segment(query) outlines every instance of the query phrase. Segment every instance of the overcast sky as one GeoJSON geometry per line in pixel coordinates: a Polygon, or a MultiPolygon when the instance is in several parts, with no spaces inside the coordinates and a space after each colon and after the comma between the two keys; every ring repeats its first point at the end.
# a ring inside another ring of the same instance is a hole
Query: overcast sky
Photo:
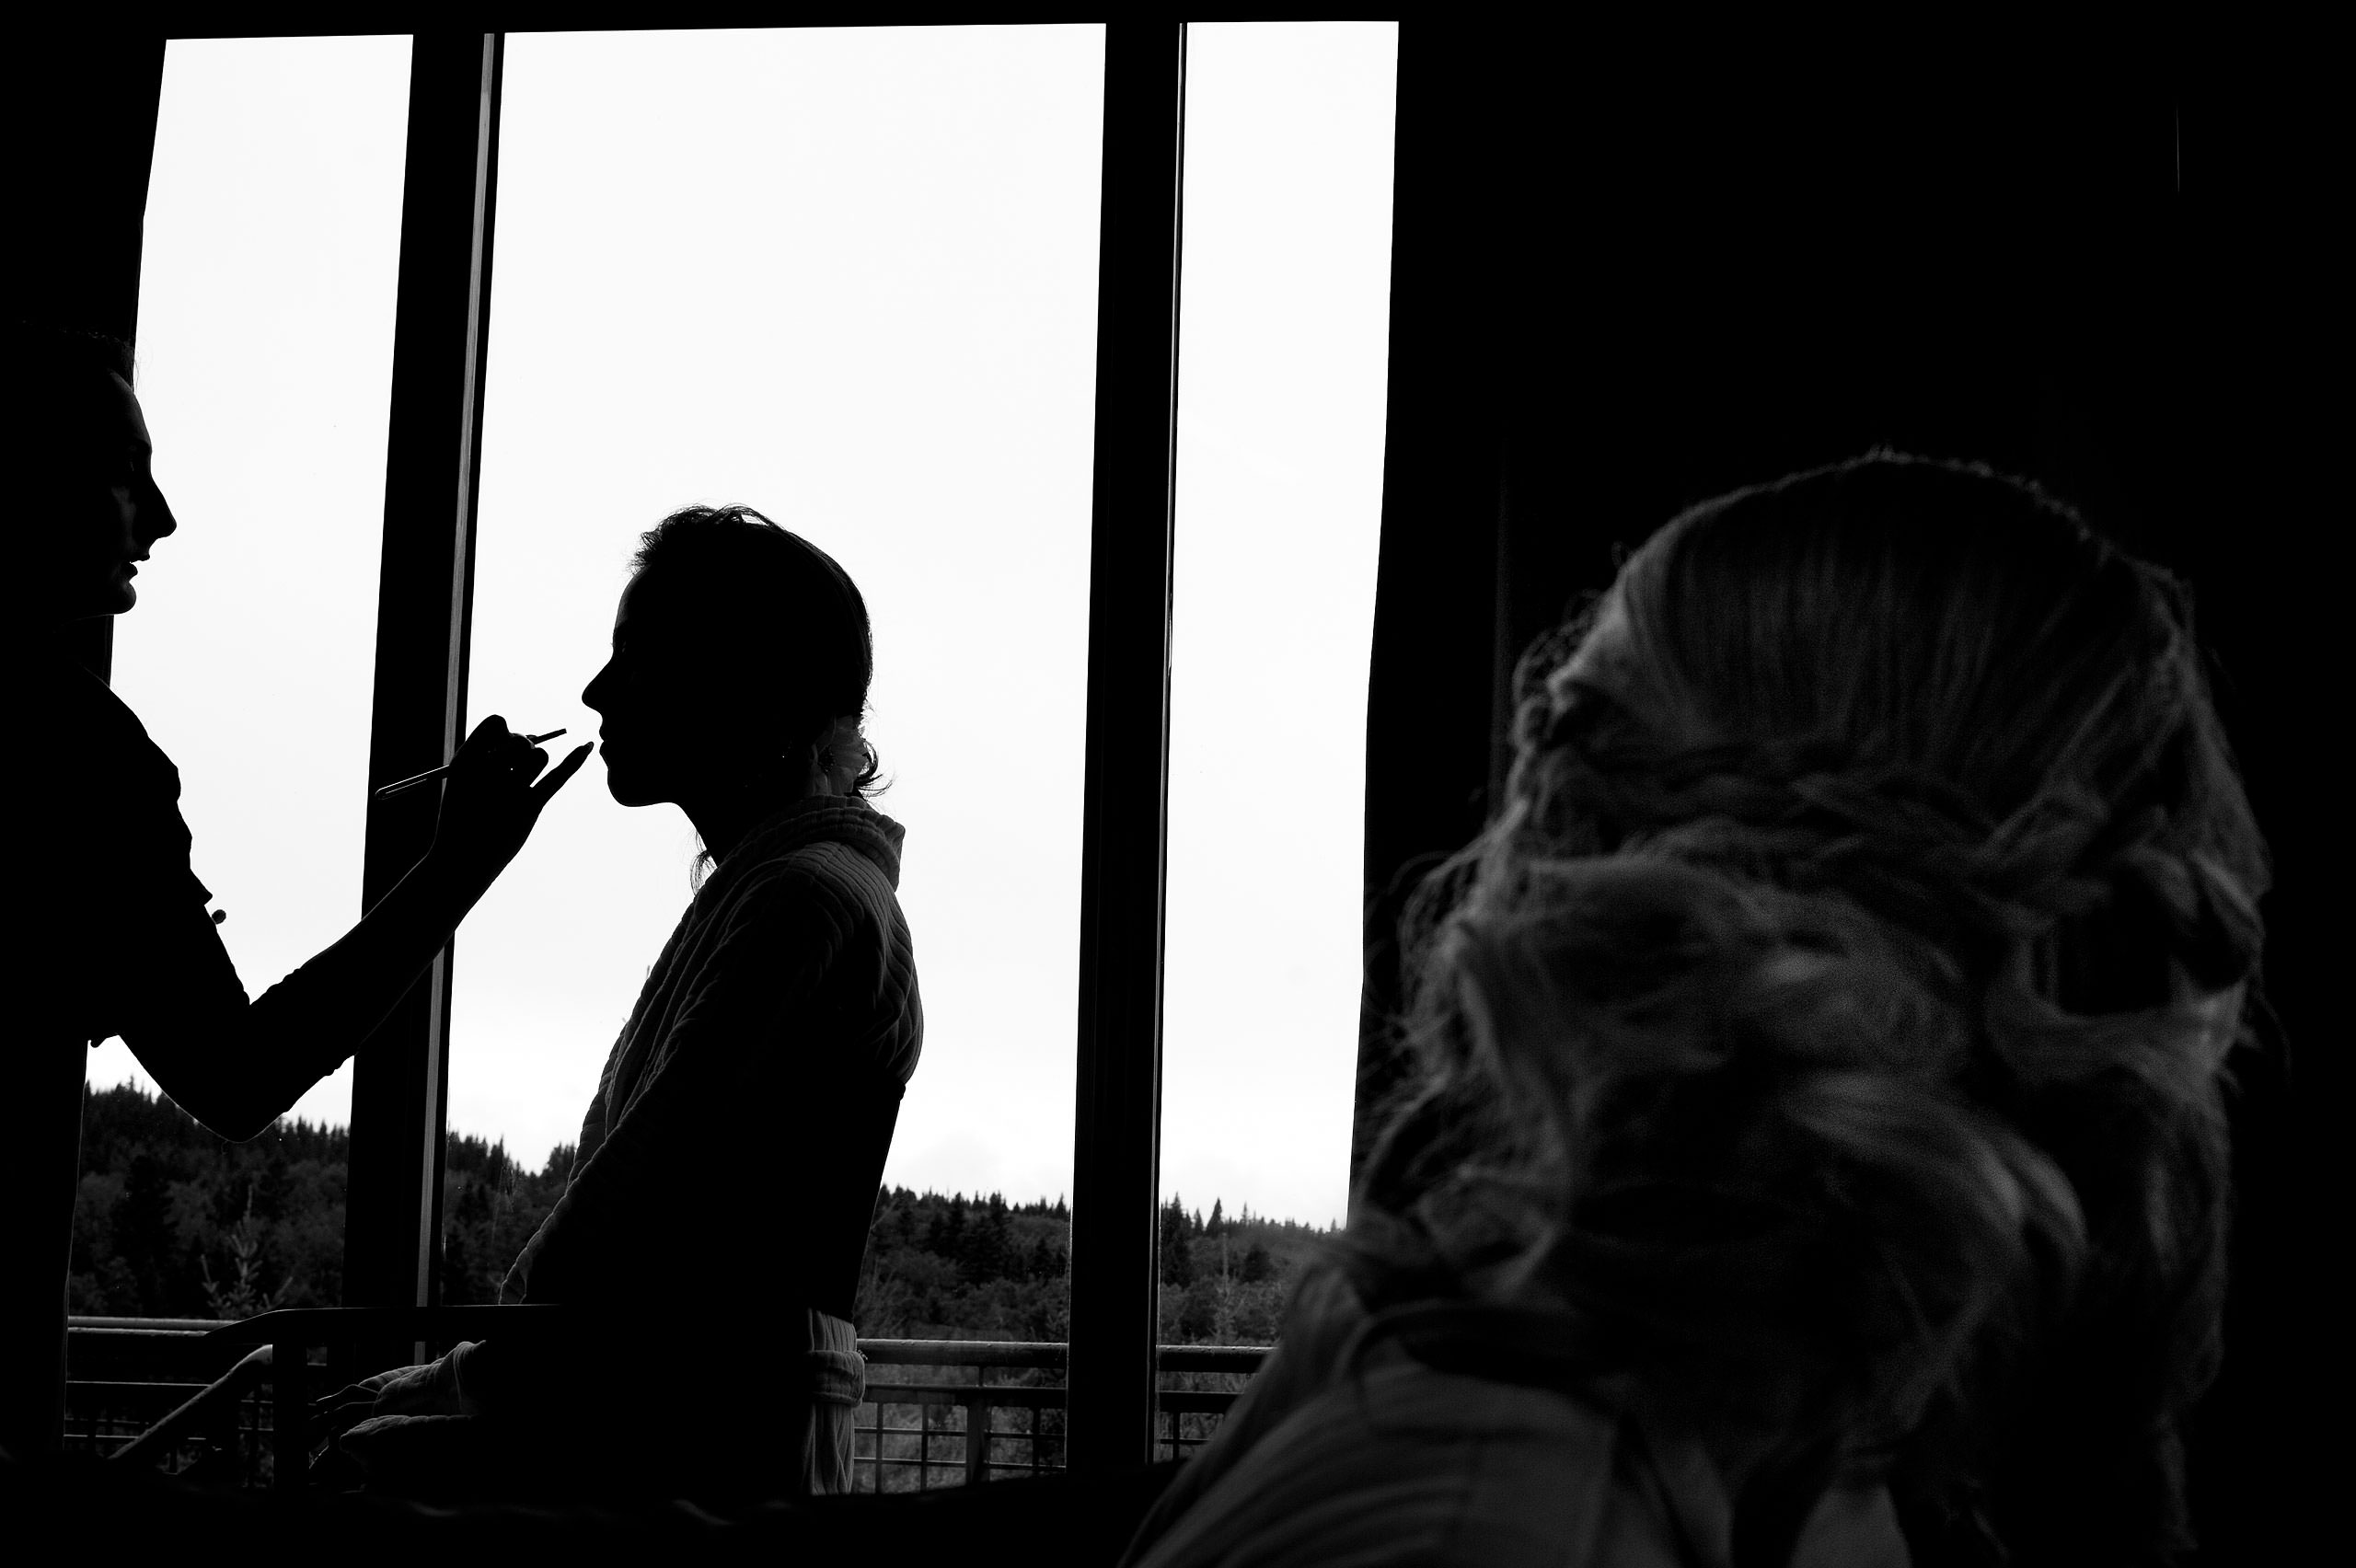
{"type": "MultiPolygon", "coordinates": [[[[1069,1191],[1103,31],[1057,27],[509,36],[469,713],[594,734],[578,692],[599,664],[635,535],[685,502],[746,502],[836,554],[868,596],[878,653],[870,729],[893,783],[877,803],[908,828],[902,895],[916,938],[929,1034],[886,1174],[895,1182],[1029,1197],[1069,1191]]],[[[1239,23],[1193,29],[1187,129],[1163,1191],[1324,1223],[1343,1211],[1357,1017],[1364,707],[1381,469],[1395,26],[1239,23]]],[[[118,627],[115,685],[180,767],[199,872],[231,914],[223,934],[256,993],[339,934],[356,915],[408,52],[398,38],[175,41],[168,51],[143,276],[140,387],[182,530],[142,573],[143,605],[118,627]]],[[[693,835],[676,809],[615,806],[594,759],[458,936],[449,1124],[537,1160],[574,1134],[613,1035],[687,895],[693,835]]],[[[350,1069],[306,1095],[297,1114],[343,1121],[350,1069]]],[[[94,1083],[143,1077],[117,1042],[92,1054],[94,1083]]]]}

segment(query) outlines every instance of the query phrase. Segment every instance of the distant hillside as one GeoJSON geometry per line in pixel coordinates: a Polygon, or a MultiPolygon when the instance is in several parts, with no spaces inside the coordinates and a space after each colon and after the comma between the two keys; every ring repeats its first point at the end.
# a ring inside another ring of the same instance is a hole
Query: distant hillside
{"type": "MultiPolygon", "coordinates": [[[[855,1313],[862,1333],[872,1337],[1062,1340],[1068,1336],[1069,1212],[1063,1201],[1012,1205],[999,1193],[977,1199],[888,1187],[880,1194],[855,1313]]],[[[1311,1227],[1241,1214],[1230,1219],[1216,1200],[1208,1217],[1174,1197],[1161,1211],[1161,1334],[1166,1343],[1268,1343],[1274,1340],[1282,1304],[1297,1274],[1331,1233],[1311,1227]]]]}
{"type": "MultiPolygon", "coordinates": [[[[340,1300],[349,1138],[346,1129],[290,1121],[243,1145],[214,1136],[168,1101],[125,1084],[87,1097],[68,1309],[87,1315],[240,1318],[278,1306],[333,1306],[340,1300]]],[[[861,1333],[873,1338],[1068,1338],[1068,1209],[1061,1200],[1010,1205],[1000,1193],[971,1197],[889,1187],[880,1192],[856,1310],[861,1333]]],[[[1269,1343],[1289,1285],[1331,1232],[1212,1206],[1207,1216],[1174,1198],[1161,1212],[1161,1334],[1168,1343],[1269,1343]]],[[[494,1301],[508,1266],[561,1193],[576,1151],[560,1145],[537,1171],[516,1162],[502,1145],[453,1133],[445,1163],[443,1298],[451,1305],[494,1301]]]]}
{"type": "MultiPolygon", "coordinates": [[[[95,1315],[240,1318],[274,1308],[340,1304],[349,1146],[348,1130],[292,1120],[244,1144],[214,1136],[169,1101],[128,1084],[87,1095],[68,1297],[71,1313],[95,1315]]],[[[537,1174],[518,1167],[501,1146],[455,1134],[448,1140],[445,1177],[444,1299],[452,1305],[491,1301],[509,1263],[561,1192],[574,1151],[560,1146],[537,1174]]]]}
{"type": "Polygon", "coordinates": [[[68,1293],[69,1311],[79,1314],[193,1317],[242,1316],[273,1306],[332,1306],[339,1302],[349,1139],[345,1130],[291,1121],[248,1143],[233,1144],[208,1133],[172,1103],[126,1085],[89,1093],[86,1102],[68,1293]]]}

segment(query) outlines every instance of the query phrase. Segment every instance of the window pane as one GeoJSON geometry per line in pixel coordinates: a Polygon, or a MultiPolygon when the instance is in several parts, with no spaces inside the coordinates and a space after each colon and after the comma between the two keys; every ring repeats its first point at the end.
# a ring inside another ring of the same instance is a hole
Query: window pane
{"type": "MultiPolygon", "coordinates": [[[[145,222],[137,388],[156,445],[155,467],[181,525],[142,569],[139,606],[117,620],[112,684],[179,768],[197,872],[229,915],[221,931],[250,993],[258,994],[341,934],[358,917],[410,49],[404,37],[173,40],[167,48],[145,222]]],[[[350,1066],[305,1095],[294,1115],[344,1124],[350,1105],[350,1066]]],[[[91,1083],[153,1086],[120,1041],[92,1053],[91,1083]]]]}
{"type": "Polygon", "coordinates": [[[1189,29],[1176,537],[1162,1171],[1164,1219],[1164,1337],[1265,1343],[1292,1263],[1307,1251],[1305,1232],[1267,1223],[1204,1235],[1211,1212],[1322,1228],[1341,1219],[1345,1203],[1359,996],[1365,713],[1379,533],[1387,352],[1395,24],[1198,24],[1189,29]]]}
{"type": "MultiPolygon", "coordinates": [[[[877,657],[870,729],[892,783],[876,803],[908,830],[901,895],[915,938],[929,1039],[900,1119],[886,1182],[912,1189],[1054,1201],[1069,1186],[1103,47],[1101,27],[1011,27],[511,35],[508,43],[469,708],[588,739],[598,722],[578,696],[601,662],[636,536],[682,503],[745,502],[836,555],[868,599],[877,657]]],[[[687,897],[695,842],[679,811],[615,805],[594,758],[460,935],[448,1116],[453,1134],[501,1141],[529,1170],[575,1135],[608,1049],[687,897]]],[[[864,1332],[925,1333],[944,1325],[914,1307],[864,1332]]],[[[477,1261],[492,1287],[519,1238],[503,1232],[477,1261]]],[[[462,1188],[473,1152],[454,1141],[449,1180],[462,1188]]]]}

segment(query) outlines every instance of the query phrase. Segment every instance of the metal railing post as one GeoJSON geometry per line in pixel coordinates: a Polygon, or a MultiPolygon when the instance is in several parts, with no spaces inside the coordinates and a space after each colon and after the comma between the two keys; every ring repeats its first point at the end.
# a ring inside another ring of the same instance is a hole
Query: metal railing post
{"type": "Polygon", "coordinates": [[[965,1433],[964,1481],[968,1486],[986,1482],[988,1456],[990,1414],[987,1388],[978,1386],[964,1396],[965,1433]]]}
{"type": "Polygon", "coordinates": [[[299,1341],[280,1341],[272,1346],[271,1360],[273,1403],[273,1488],[281,1493],[301,1492],[307,1484],[308,1454],[306,1434],[308,1402],[306,1345],[299,1341]]]}

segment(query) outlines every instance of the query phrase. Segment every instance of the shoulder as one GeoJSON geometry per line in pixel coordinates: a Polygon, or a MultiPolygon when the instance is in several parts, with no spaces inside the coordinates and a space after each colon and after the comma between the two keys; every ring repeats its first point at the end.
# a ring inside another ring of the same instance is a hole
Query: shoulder
{"type": "Polygon", "coordinates": [[[1667,1565],[1676,1561],[1619,1493],[1615,1472],[1618,1425],[1611,1416],[1561,1393],[1437,1371],[1393,1351],[1378,1349],[1362,1366],[1295,1408],[1178,1520],[1143,1562],[1152,1568],[1216,1563],[1276,1568],[1319,1564],[1460,1564],[1487,1568],[1597,1563],[1667,1565]]]}
{"type": "Polygon", "coordinates": [[[837,840],[821,840],[793,847],[770,863],[782,873],[857,891],[865,897],[879,894],[887,900],[895,894],[892,881],[867,853],[851,844],[837,840]]]}
{"type": "Polygon", "coordinates": [[[95,676],[58,657],[43,654],[21,660],[10,726],[20,755],[40,757],[40,767],[12,770],[6,788],[11,806],[22,818],[52,824],[57,831],[35,836],[34,854],[50,848],[103,880],[185,860],[190,844],[179,810],[179,774],[129,707],[95,676]]]}
{"type": "Polygon", "coordinates": [[[895,889],[880,869],[856,847],[832,841],[802,845],[748,868],[720,894],[731,923],[807,925],[813,921],[847,930],[896,923],[900,916],[895,889]]]}
{"type": "Polygon", "coordinates": [[[22,738],[64,763],[144,763],[172,774],[170,765],[134,713],[109,686],[78,666],[52,654],[38,653],[24,658],[18,669],[17,727],[22,738]]]}

